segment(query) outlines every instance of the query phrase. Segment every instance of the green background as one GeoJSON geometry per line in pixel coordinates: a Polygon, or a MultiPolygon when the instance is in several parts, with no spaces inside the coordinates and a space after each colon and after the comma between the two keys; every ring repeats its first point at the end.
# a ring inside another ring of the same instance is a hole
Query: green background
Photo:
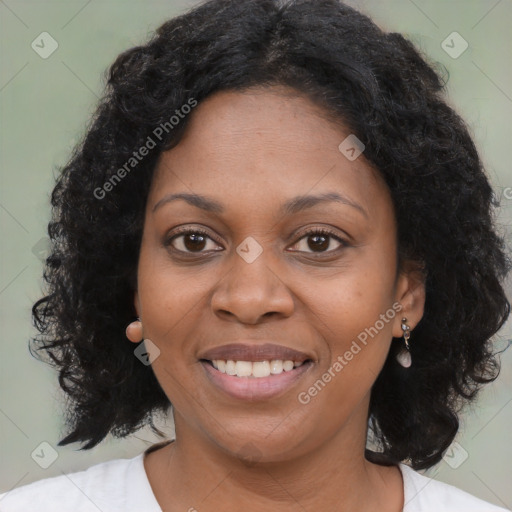
{"type": "MultiPolygon", "coordinates": [[[[135,456],[156,440],[146,428],[126,440],[108,439],[94,450],[79,452],[77,446],[56,447],[64,433],[62,425],[62,396],[53,370],[33,358],[28,351],[28,338],[34,334],[30,318],[31,304],[41,296],[42,259],[46,249],[46,227],[49,217],[49,195],[59,167],[65,163],[75,142],[79,139],[102,91],[105,70],[120,52],[143,41],[165,20],[195,5],[193,1],[102,1],[96,0],[38,1],[0,0],[1,63],[0,76],[0,228],[2,241],[0,256],[1,371],[0,398],[0,492],[64,472],[77,471],[107,459],[135,456]],[[58,42],[58,49],[44,60],[30,47],[42,32],[48,32],[58,42]],[[56,449],[58,457],[48,469],[41,469],[30,455],[45,441],[56,449]]],[[[512,211],[512,175],[510,164],[512,90],[510,21],[512,14],[512,0],[432,0],[354,1],[346,2],[370,15],[383,29],[403,32],[434,61],[449,69],[450,77],[447,90],[449,101],[467,120],[502,205],[498,222],[510,242],[512,211]],[[468,49],[457,58],[451,58],[440,45],[455,30],[469,43],[468,49]]],[[[426,473],[506,508],[512,508],[512,488],[510,484],[512,452],[512,349],[502,355],[502,371],[498,380],[486,388],[477,404],[467,410],[453,450],[448,457],[426,473]]],[[[501,331],[497,345],[505,349],[511,336],[511,321],[501,331]]],[[[160,425],[172,436],[172,421],[162,419],[160,425]]]]}

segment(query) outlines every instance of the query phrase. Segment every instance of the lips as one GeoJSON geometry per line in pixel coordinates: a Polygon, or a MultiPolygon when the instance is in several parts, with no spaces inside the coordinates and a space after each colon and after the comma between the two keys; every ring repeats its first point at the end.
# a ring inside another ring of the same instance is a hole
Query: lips
{"type": "Polygon", "coordinates": [[[296,362],[304,362],[308,360],[312,360],[313,356],[307,354],[285,346],[270,343],[260,344],[253,344],[233,343],[217,347],[207,350],[200,355],[199,359],[210,361],[219,360],[248,361],[254,362],[272,360],[290,360],[296,362]]]}
{"type": "Polygon", "coordinates": [[[238,400],[251,401],[264,401],[276,398],[290,392],[299,385],[298,382],[306,377],[310,373],[315,361],[312,355],[284,346],[271,343],[257,344],[232,343],[206,350],[200,354],[200,362],[208,381],[220,392],[238,400]],[[265,371],[258,366],[269,366],[265,371]]]}

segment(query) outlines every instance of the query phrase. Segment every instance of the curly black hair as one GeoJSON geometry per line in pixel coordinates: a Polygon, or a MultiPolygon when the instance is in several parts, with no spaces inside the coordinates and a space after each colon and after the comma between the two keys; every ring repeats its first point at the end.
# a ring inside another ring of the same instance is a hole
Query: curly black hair
{"type": "Polygon", "coordinates": [[[364,157],[380,171],[390,189],[396,213],[400,261],[413,260],[423,265],[426,285],[425,314],[413,333],[411,350],[414,366],[404,370],[395,359],[398,343],[393,343],[382,370],[372,388],[368,427],[378,440],[381,450],[366,450],[366,458],[385,466],[407,460],[414,469],[428,468],[438,462],[458,431],[461,406],[472,401],[482,386],[498,377],[500,365],[491,341],[508,316],[511,308],[501,285],[512,265],[493,221],[497,202],[467,127],[443,97],[445,84],[442,74],[400,33],[385,33],[367,17],[337,0],[211,0],[163,24],[146,44],[129,49],[118,56],[108,72],[106,90],[84,136],[59,174],[51,198],[53,216],[48,226],[52,249],[45,266],[46,295],[32,306],[33,322],[40,333],[30,341],[31,353],[59,369],[59,382],[68,399],[66,424],[70,432],[58,445],[80,442],[89,450],[110,434],[122,438],[147,424],[160,436],[153,414],[168,411],[171,405],[150,367],[139,362],[125,336],[125,328],[135,317],[133,299],[146,200],[159,155],[178,144],[193,113],[171,126],[169,118],[184,111],[183,106],[201,101],[219,90],[244,91],[251,87],[289,86],[321,106],[327,117],[354,133],[365,145],[364,157]],[[144,158],[133,157],[150,140],[152,148],[144,158]]]}

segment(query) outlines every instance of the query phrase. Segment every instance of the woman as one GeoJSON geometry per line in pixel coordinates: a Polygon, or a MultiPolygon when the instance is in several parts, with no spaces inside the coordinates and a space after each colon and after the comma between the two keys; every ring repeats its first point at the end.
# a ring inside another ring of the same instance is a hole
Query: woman
{"type": "Polygon", "coordinates": [[[149,43],[122,53],[110,69],[108,88],[86,137],[60,175],[52,196],[54,216],[49,228],[54,247],[44,274],[50,290],[32,309],[40,335],[34,344],[59,369],[59,382],[71,400],[68,435],[58,444],[81,442],[89,450],[111,433],[121,438],[150,423],[153,413],[173,410],[177,439],[162,443],[133,459],[109,461],[82,472],[43,480],[7,493],[0,502],[3,511],[27,510],[37,502],[37,510],[169,511],[302,510],[409,512],[501,511],[505,510],[415,472],[437,464],[456,436],[461,405],[474,399],[482,385],[495,379],[500,368],[490,340],[507,319],[510,307],[501,284],[511,265],[492,223],[493,194],[474,145],[461,118],[442,100],[443,81],[403,36],[384,33],[366,17],[337,1],[213,0],[163,25],[149,43]],[[374,449],[366,448],[368,433],[374,438],[374,449]]]}

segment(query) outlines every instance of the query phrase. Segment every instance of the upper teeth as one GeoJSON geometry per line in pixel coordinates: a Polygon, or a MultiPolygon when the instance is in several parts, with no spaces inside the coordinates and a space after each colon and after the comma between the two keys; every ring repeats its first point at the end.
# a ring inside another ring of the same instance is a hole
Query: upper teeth
{"type": "Polygon", "coordinates": [[[215,368],[221,372],[229,375],[241,377],[267,377],[271,375],[275,375],[280,374],[284,371],[291,371],[296,367],[301,366],[304,362],[295,362],[291,360],[275,360],[255,362],[248,361],[218,360],[213,360],[212,363],[215,368]]]}

